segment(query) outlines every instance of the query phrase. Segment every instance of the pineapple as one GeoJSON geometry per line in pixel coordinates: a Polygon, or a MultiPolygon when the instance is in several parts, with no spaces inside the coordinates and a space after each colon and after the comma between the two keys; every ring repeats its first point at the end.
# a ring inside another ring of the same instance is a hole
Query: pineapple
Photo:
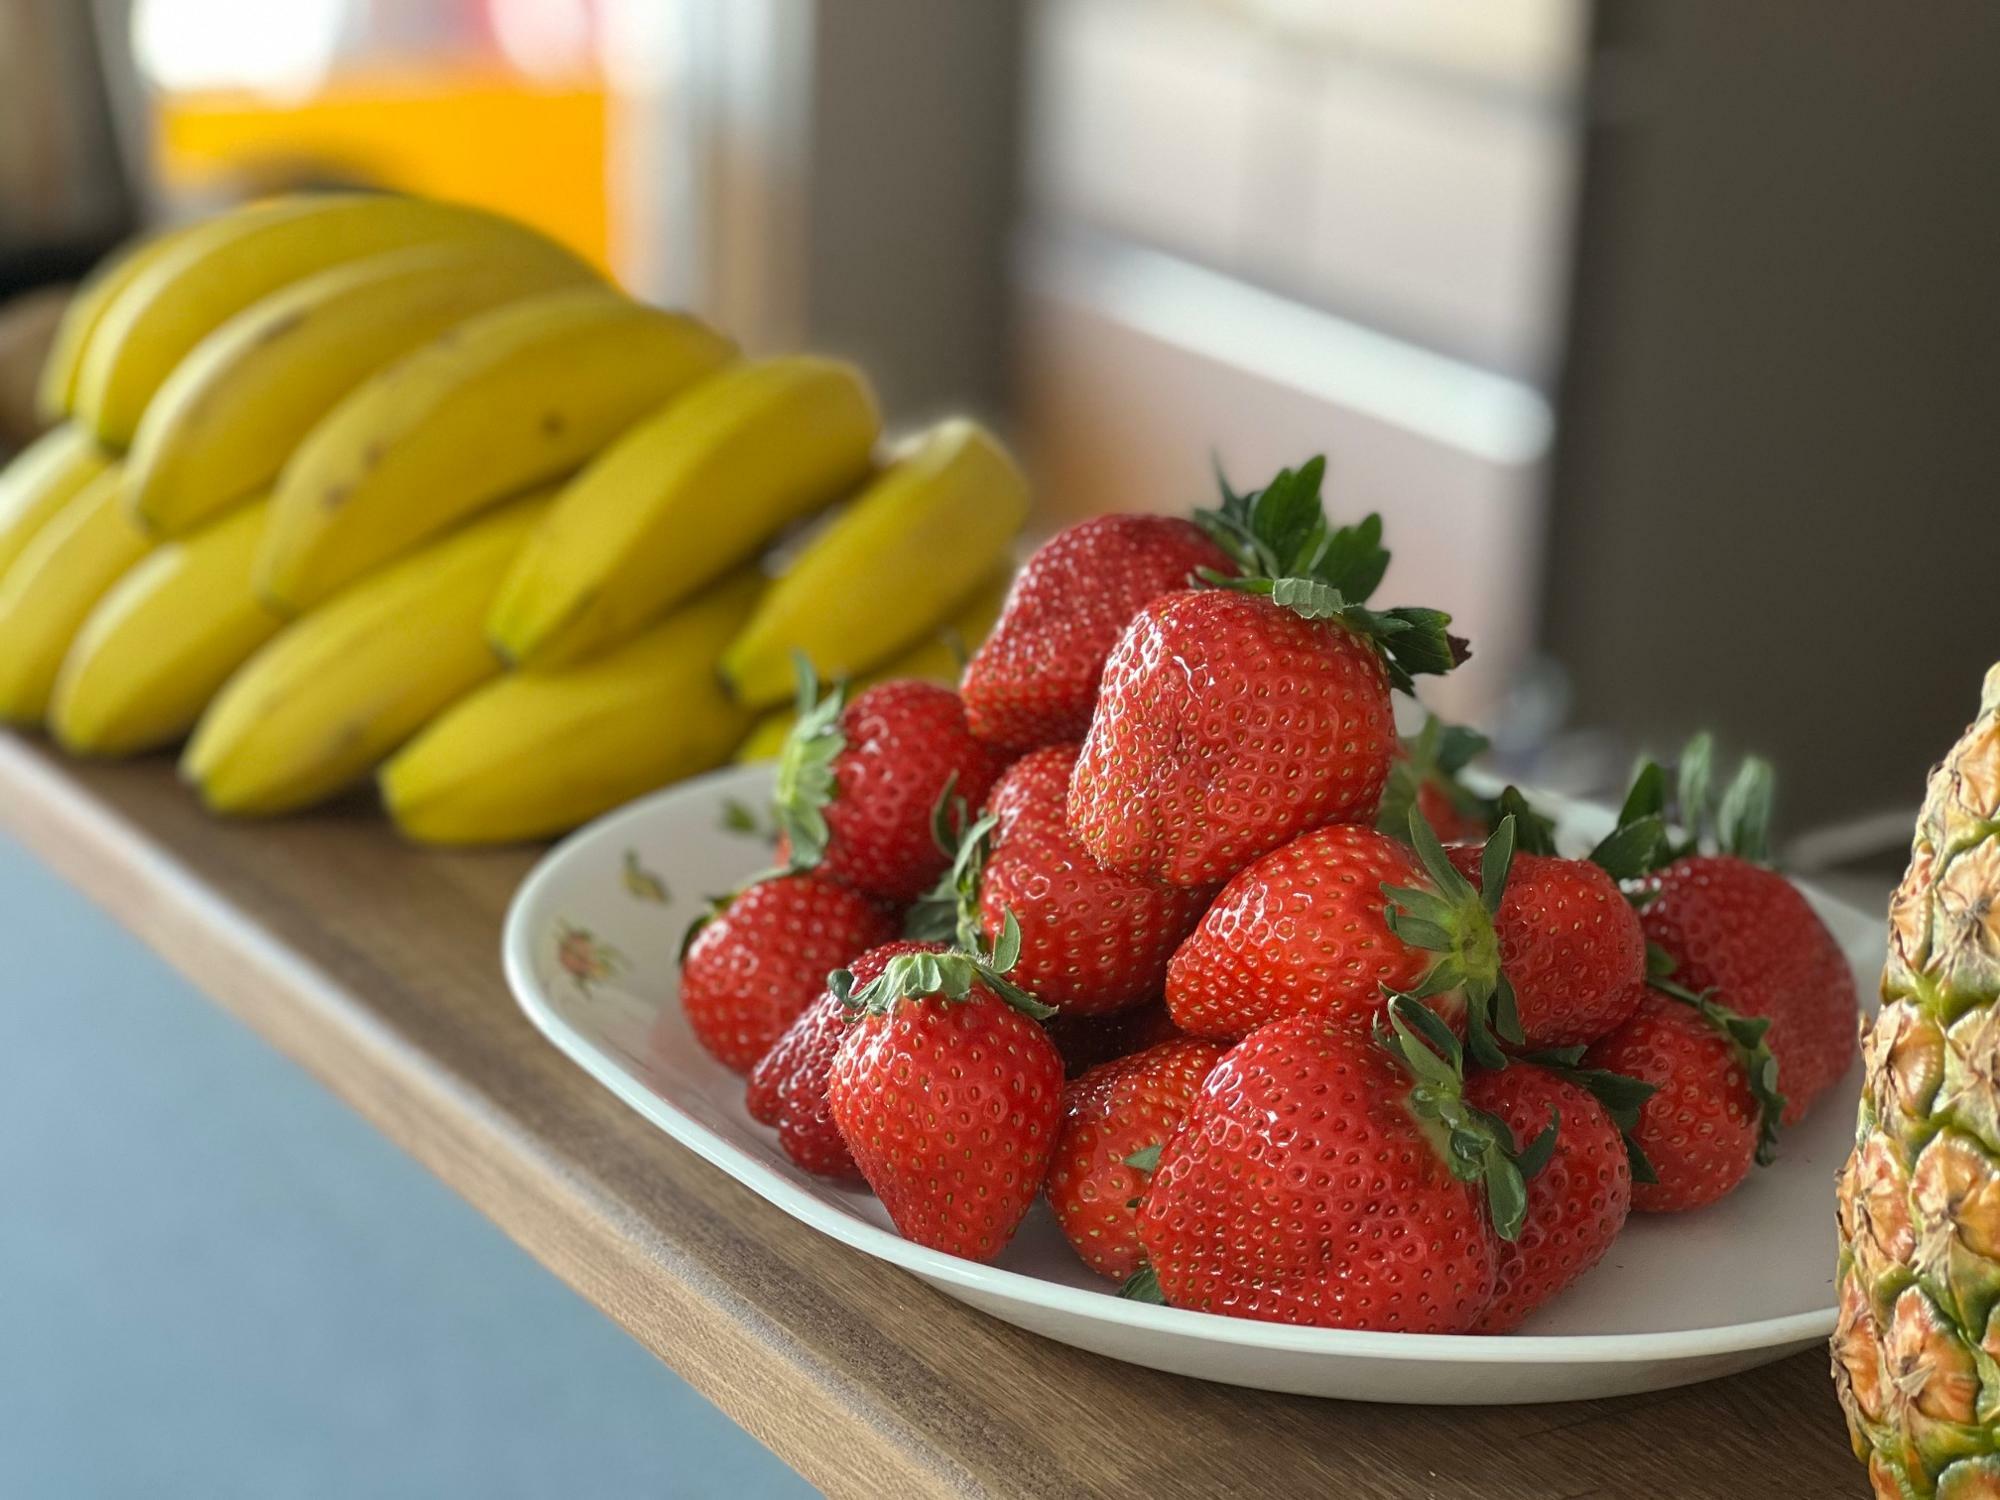
{"type": "Polygon", "coordinates": [[[1882,1010],[1864,1039],[1866,1078],[1854,1149],[1838,1177],[1839,1316],[1832,1342],[1832,1374],[1857,1455],[1864,1459],[1878,1497],[2000,1498],[2000,668],[1987,674],[1978,718],[1930,778],[1907,872],[1891,904],[1882,1010]]]}

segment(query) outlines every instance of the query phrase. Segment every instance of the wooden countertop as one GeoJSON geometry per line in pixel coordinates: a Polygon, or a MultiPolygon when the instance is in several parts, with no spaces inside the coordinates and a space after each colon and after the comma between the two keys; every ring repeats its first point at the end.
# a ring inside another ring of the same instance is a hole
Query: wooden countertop
{"type": "Polygon", "coordinates": [[[544,1043],[512,1005],[497,962],[502,911],[531,854],[441,854],[408,849],[362,807],[262,826],[223,826],[203,816],[163,763],[78,768],[32,742],[0,734],[0,824],[431,1170],[811,1481],[833,1496],[1339,1496],[1362,1500],[1550,1500],[1565,1497],[1863,1494],[1820,1352],[1712,1384],[1638,1397],[1558,1406],[1451,1409],[1347,1404],[1264,1394],[1164,1375],[1072,1350],[986,1318],[896,1270],[814,1234],[654,1130],[544,1043]]]}

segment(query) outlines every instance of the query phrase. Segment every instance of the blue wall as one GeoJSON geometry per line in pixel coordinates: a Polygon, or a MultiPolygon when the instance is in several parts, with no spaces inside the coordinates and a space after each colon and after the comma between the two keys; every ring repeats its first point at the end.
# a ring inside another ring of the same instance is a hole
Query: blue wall
{"type": "Polygon", "coordinates": [[[802,1481],[480,1217],[11,843],[0,845],[0,1277],[0,1494],[23,1497],[147,1496],[151,1500],[357,1496],[371,1497],[795,1497],[813,1493],[802,1481]]]}

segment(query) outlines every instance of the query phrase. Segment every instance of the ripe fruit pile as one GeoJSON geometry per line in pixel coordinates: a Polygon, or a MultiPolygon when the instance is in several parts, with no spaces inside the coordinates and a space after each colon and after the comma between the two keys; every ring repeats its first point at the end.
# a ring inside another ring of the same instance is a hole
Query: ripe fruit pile
{"type": "Polygon", "coordinates": [[[1029,559],[958,689],[893,681],[821,698],[809,673],[776,776],[777,868],[720,904],[686,949],[681,1002],[702,1045],[749,1079],[747,1107],[802,1169],[866,1184],[906,1238],[980,1261],[998,1256],[1040,1193],[1083,1262],[1136,1296],[1233,1316],[1336,1327],[1453,1333],[1511,1330],[1601,1259],[1632,1211],[1691,1209],[1732,1191],[1851,1057],[1857,997],[1839,950],[1795,889],[1760,862],[1771,777],[1753,760],[1715,797],[1706,740],[1689,746],[1672,789],[1661,766],[1643,766],[1613,831],[1585,858],[1564,858],[1518,791],[1483,798],[1457,777],[1484,741],[1435,723],[1399,742],[1391,695],[1464,659],[1442,612],[1367,605],[1388,561],[1376,518],[1336,529],[1323,516],[1319,459],[1189,520],[1104,516],[1058,534],[1029,559]]]}
{"type": "Polygon", "coordinates": [[[266,815],[309,807],[375,774],[400,829],[418,840],[468,844],[545,836],[781,736],[795,650],[826,674],[955,678],[952,642],[977,644],[995,617],[1027,506],[1026,484],[1000,444],[971,421],[947,420],[882,456],[876,399],[859,369],[811,355],[744,360],[729,339],[693,318],[640,305],[533,230],[464,207],[387,195],[340,193],[279,198],[168,232],[115,259],[74,298],[43,377],[49,432],[0,476],[0,721],[43,727],[78,755],[125,756],[186,744],[181,771],[216,813],[266,815]],[[759,563],[789,559],[774,580],[759,563]]]}

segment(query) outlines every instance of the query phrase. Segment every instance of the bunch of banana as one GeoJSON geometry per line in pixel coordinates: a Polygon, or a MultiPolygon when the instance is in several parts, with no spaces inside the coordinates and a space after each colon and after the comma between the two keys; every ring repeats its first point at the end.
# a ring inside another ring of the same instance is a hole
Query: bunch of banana
{"type": "Polygon", "coordinates": [[[484,639],[484,621],[500,581],[547,506],[547,492],[516,500],[359,582],[319,609],[286,626],[231,676],[202,716],[181,761],[181,771],[208,807],[219,813],[269,815],[313,805],[365,777],[382,758],[452,703],[502,669],[484,639]]]}
{"type": "Polygon", "coordinates": [[[971,421],[946,421],[876,465],[881,420],[869,382],[850,364],[805,355],[742,361],[731,341],[694,319],[634,303],[541,235],[466,207],[346,192],[269,200],[147,240],[94,275],[70,305],[42,379],[40,402],[60,423],[0,477],[0,717],[48,726],[74,752],[121,756],[187,741],[181,768],[209,808],[228,814],[282,813],[332,796],[377,769],[389,810],[410,837],[458,844],[540,837],[783,735],[795,649],[826,675],[951,677],[996,615],[1028,495],[1001,444],[971,421]]]}
{"type": "Polygon", "coordinates": [[[314,426],[280,473],[258,573],[258,589],[281,609],[301,610],[495,500],[570,472],[637,420],[735,356],[734,345],[696,320],[646,307],[606,287],[585,286],[532,295],[470,319],[363,382],[314,426]]]}
{"type": "Polygon", "coordinates": [[[228,676],[283,626],[283,618],[256,599],[251,588],[252,566],[270,504],[260,497],[152,551],[112,586],[83,622],[61,663],[48,713],[50,729],[65,747],[76,753],[104,756],[128,755],[172,745],[186,735],[228,676]]]}

